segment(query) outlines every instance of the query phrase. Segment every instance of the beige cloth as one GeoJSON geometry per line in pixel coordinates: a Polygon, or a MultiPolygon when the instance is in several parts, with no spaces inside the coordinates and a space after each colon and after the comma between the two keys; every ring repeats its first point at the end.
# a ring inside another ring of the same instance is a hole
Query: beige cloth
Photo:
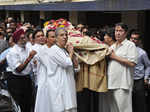
{"type": "Polygon", "coordinates": [[[109,54],[108,49],[108,48],[105,44],[97,42],[99,41],[95,39],[91,39],[91,38],[87,36],[85,37],[70,37],[68,41],[72,43],[75,48],[75,54],[79,59],[81,61],[80,66],[80,71],[77,75],[76,78],[76,85],[77,91],[82,91],[84,87],[94,91],[99,92],[105,92],[107,91],[107,87],[106,70],[106,65],[105,56],[109,54]]]}

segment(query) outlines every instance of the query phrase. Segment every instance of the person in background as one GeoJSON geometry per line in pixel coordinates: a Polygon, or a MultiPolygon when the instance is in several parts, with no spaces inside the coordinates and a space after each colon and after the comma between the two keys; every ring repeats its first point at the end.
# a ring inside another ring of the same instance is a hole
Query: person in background
{"type": "Polygon", "coordinates": [[[5,50],[6,52],[9,46],[7,42],[5,40],[1,39],[0,40],[0,73],[4,71],[5,71],[6,67],[6,55],[5,50]]]}
{"type": "Polygon", "coordinates": [[[15,20],[14,19],[13,17],[7,17],[5,21],[6,25],[6,27],[10,27],[10,23],[15,20]]]}
{"type": "Polygon", "coordinates": [[[88,36],[88,31],[89,33],[88,28],[89,27],[82,27],[81,29],[81,33],[83,37],[86,36],[88,36]]]}
{"type": "Polygon", "coordinates": [[[47,44],[50,44],[47,46],[52,46],[55,42],[56,41],[55,36],[55,30],[50,29],[50,31],[49,29],[46,33],[47,40],[47,44]]]}
{"type": "Polygon", "coordinates": [[[25,36],[27,37],[27,42],[26,46],[28,49],[32,49],[32,47],[34,44],[33,38],[32,35],[33,37],[33,32],[35,32],[31,29],[28,29],[26,32],[25,36]]]}
{"type": "Polygon", "coordinates": [[[85,26],[82,24],[78,24],[76,28],[76,30],[80,31],[81,33],[81,29],[85,26]]]}
{"type": "Polygon", "coordinates": [[[133,30],[131,33],[130,37],[130,41],[134,42],[136,46],[138,53],[138,62],[134,69],[134,77],[133,94],[132,98],[133,100],[133,112],[147,112],[146,109],[146,103],[145,88],[145,84],[148,84],[148,78],[150,74],[150,61],[147,54],[145,50],[139,47],[140,45],[141,40],[142,38],[140,32],[137,30],[133,30]]]}
{"type": "Polygon", "coordinates": [[[4,33],[0,32],[0,39],[5,40],[5,36],[4,33]]]}
{"type": "Polygon", "coordinates": [[[115,32],[114,28],[110,28],[106,29],[106,30],[104,34],[104,43],[105,43],[109,46],[113,45],[115,42],[116,41],[115,36],[115,32]]]}
{"type": "Polygon", "coordinates": [[[6,39],[8,42],[13,33],[13,30],[12,29],[8,27],[6,30],[6,39]]]}
{"type": "Polygon", "coordinates": [[[26,42],[25,31],[22,29],[20,29],[14,32],[12,37],[15,44],[9,51],[6,57],[7,62],[8,64],[7,71],[9,75],[8,82],[7,80],[8,88],[8,89],[10,93],[16,102],[20,105],[21,109],[22,112],[30,112],[31,110],[31,106],[32,88],[32,83],[29,75],[31,72],[32,71],[31,62],[32,59],[36,53],[37,52],[33,51],[29,52],[27,48],[26,50],[26,42]]]}
{"type": "Polygon", "coordinates": [[[110,49],[112,51],[109,57],[110,57],[110,60],[108,64],[108,88],[111,92],[112,91],[113,96],[118,108],[119,112],[132,112],[132,95],[133,79],[132,75],[133,75],[135,65],[137,64],[137,51],[136,47],[134,43],[126,39],[128,27],[123,23],[119,23],[115,25],[115,35],[116,43],[111,46],[110,49]]]}

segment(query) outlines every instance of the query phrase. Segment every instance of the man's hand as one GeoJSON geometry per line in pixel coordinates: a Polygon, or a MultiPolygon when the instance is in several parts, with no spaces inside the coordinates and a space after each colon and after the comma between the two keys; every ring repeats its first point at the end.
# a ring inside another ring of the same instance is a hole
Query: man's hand
{"type": "Polygon", "coordinates": [[[116,57],[116,55],[114,51],[112,49],[111,51],[110,58],[113,59],[117,58],[116,57]]]}
{"type": "Polygon", "coordinates": [[[74,52],[74,48],[72,44],[73,43],[69,43],[66,45],[66,49],[69,53],[69,54],[74,52]]]}
{"type": "Polygon", "coordinates": [[[68,43],[66,46],[66,50],[67,50],[71,59],[72,59],[74,51],[74,47],[73,47],[72,43],[68,43]]]}
{"type": "Polygon", "coordinates": [[[35,56],[37,52],[33,50],[32,50],[29,55],[29,59],[30,57],[31,59],[35,56]]]}

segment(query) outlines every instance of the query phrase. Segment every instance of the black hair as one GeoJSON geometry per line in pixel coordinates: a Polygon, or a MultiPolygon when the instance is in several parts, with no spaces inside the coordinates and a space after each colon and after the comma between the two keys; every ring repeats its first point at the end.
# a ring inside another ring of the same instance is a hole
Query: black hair
{"type": "Polygon", "coordinates": [[[132,34],[139,35],[139,39],[141,39],[141,34],[139,30],[137,29],[132,29],[130,33],[130,38],[132,34]]]}
{"type": "Polygon", "coordinates": [[[115,29],[113,28],[107,28],[105,32],[104,33],[105,36],[106,34],[110,37],[115,41],[116,41],[115,36],[115,29]]]}
{"type": "Polygon", "coordinates": [[[32,35],[34,31],[33,30],[33,29],[28,29],[26,32],[26,36],[28,39],[31,33],[32,35]]]}
{"type": "Polygon", "coordinates": [[[121,22],[122,23],[118,23],[114,26],[121,26],[121,28],[123,28],[127,33],[128,29],[128,26],[125,24],[121,22]]]}
{"type": "Polygon", "coordinates": [[[47,37],[48,37],[48,33],[52,31],[52,32],[56,32],[55,31],[54,29],[49,29],[48,31],[47,29],[46,36],[47,37]]]}
{"type": "Polygon", "coordinates": [[[44,33],[42,29],[36,29],[33,33],[33,34],[32,38],[35,39],[35,35],[39,32],[43,32],[44,33]]]}

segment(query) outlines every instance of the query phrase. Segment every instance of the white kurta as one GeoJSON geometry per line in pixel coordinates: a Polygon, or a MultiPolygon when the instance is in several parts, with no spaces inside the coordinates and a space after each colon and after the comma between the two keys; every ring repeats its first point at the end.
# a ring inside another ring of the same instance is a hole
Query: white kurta
{"type": "MultiPolygon", "coordinates": [[[[132,112],[132,94],[133,78],[134,68],[126,65],[124,65],[114,60],[111,60],[108,65],[108,87],[111,91],[112,89],[112,94],[117,105],[119,112],[132,112]]],[[[133,42],[130,41],[126,39],[120,44],[122,45],[118,46],[115,44],[114,43],[111,47],[114,51],[117,56],[124,58],[134,63],[137,63],[137,52],[136,47],[133,42]]],[[[113,109],[114,108],[110,109],[113,110],[113,109]]]]}
{"type": "MultiPolygon", "coordinates": [[[[114,60],[110,60],[110,61],[108,65],[108,88],[111,89],[132,89],[133,83],[133,79],[134,67],[130,67],[122,64],[114,60]]],[[[120,57],[124,58],[132,62],[137,63],[137,51],[136,47],[133,42],[129,41],[130,40],[125,39],[121,44],[120,46],[116,46],[116,44],[113,44],[111,47],[111,49],[113,49],[116,55],[120,57]]]]}
{"type": "MultiPolygon", "coordinates": [[[[73,64],[68,54],[64,49],[60,48],[56,45],[53,45],[52,47],[46,50],[41,51],[39,57],[40,60],[43,66],[43,70],[46,77],[45,76],[45,80],[43,84],[38,85],[37,95],[35,108],[35,112],[62,112],[62,111],[71,109],[77,107],[76,100],[76,93],[74,76],[73,71],[73,64]]],[[[40,74],[38,75],[42,75],[44,74],[40,74]]]]}
{"type": "Polygon", "coordinates": [[[43,82],[44,78],[44,75],[40,75],[39,77],[39,74],[44,74],[42,73],[43,71],[43,66],[41,66],[41,63],[40,63],[38,55],[39,55],[42,50],[46,50],[47,49],[46,45],[44,46],[45,45],[35,44],[31,47],[33,48],[29,50],[32,50],[30,51],[35,50],[37,53],[32,60],[31,64],[32,62],[32,66],[34,74],[33,78],[34,78],[35,85],[38,85],[38,83],[43,82]],[[34,61],[36,61],[36,64],[34,64],[34,61]]]}

